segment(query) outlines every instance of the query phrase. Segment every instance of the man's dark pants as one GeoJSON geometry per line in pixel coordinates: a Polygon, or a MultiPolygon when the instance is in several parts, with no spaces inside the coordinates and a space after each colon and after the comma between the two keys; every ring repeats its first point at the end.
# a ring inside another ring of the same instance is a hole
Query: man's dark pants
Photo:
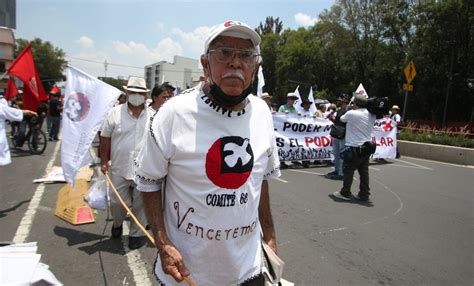
{"type": "Polygon", "coordinates": [[[343,196],[347,197],[351,197],[351,187],[355,170],[357,170],[359,174],[360,178],[359,192],[358,194],[361,200],[366,200],[370,197],[369,178],[369,161],[370,155],[361,154],[360,149],[355,148],[352,153],[353,157],[351,161],[345,160],[344,163],[344,173],[343,186],[340,192],[343,196]]]}

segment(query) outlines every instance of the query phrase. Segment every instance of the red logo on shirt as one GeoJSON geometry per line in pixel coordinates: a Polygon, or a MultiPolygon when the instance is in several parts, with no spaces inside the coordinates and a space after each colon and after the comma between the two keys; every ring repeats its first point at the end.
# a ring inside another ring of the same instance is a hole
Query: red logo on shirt
{"type": "Polygon", "coordinates": [[[391,131],[393,128],[392,124],[392,120],[386,120],[388,121],[384,121],[382,127],[383,131],[388,132],[386,131],[391,131]]]}
{"type": "Polygon", "coordinates": [[[206,157],[206,173],[209,179],[217,186],[227,189],[236,189],[242,186],[247,180],[252,170],[254,158],[249,139],[236,136],[228,136],[216,140],[208,151],[206,157]]]}

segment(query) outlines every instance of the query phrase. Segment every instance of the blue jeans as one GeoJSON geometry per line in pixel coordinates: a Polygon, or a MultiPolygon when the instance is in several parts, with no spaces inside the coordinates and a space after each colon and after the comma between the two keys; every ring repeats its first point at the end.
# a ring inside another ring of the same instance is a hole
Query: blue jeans
{"type": "Polygon", "coordinates": [[[49,133],[49,138],[52,139],[58,140],[58,136],[60,127],[60,124],[61,118],[59,117],[50,116],[51,128],[50,135],[49,133]]]}
{"type": "Polygon", "coordinates": [[[340,158],[340,154],[341,150],[345,147],[345,139],[338,139],[333,137],[332,145],[333,149],[334,161],[335,171],[337,175],[341,175],[342,176],[344,175],[344,171],[343,167],[344,161],[340,158]]]}

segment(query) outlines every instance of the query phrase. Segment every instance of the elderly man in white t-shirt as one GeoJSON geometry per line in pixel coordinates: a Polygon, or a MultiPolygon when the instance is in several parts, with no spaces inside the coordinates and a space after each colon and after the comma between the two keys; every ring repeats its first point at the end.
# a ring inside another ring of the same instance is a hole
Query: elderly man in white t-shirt
{"type": "Polygon", "coordinates": [[[155,236],[155,243],[159,251],[155,267],[155,275],[161,285],[175,285],[187,276],[198,285],[263,285],[262,266],[262,240],[278,251],[270,208],[268,179],[280,176],[279,163],[271,113],[266,103],[258,97],[250,96],[251,84],[260,63],[259,47],[260,37],[253,29],[241,22],[228,21],[214,27],[206,41],[201,61],[207,80],[203,85],[183,92],[180,96],[170,99],[160,110],[152,120],[149,132],[145,136],[145,143],[137,159],[136,183],[138,189],[143,192],[145,208],[155,236]],[[162,181],[166,181],[166,188],[162,189],[162,181]]]}
{"type": "MultiPolygon", "coordinates": [[[[133,163],[139,151],[149,115],[148,108],[145,108],[145,101],[149,90],[146,87],[144,78],[130,77],[128,84],[124,88],[127,98],[127,103],[115,106],[109,113],[102,127],[101,134],[100,152],[101,160],[101,170],[105,173],[109,172],[113,183],[122,198],[132,210],[135,215],[141,223],[146,223],[146,219],[141,194],[135,189],[133,163]]],[[[126,217],[126,211],[120,203],[116,196],[112,194],[111,199],[112,214],[114,221],[111,232],[112,238],[119,238],[122,234],[123,229],[122,225],[126,217]]],[[[139,227],[131,220],[129,239],[129,249],[135,249],[139,248],[145,244],[144,236],[139,227]]]]}

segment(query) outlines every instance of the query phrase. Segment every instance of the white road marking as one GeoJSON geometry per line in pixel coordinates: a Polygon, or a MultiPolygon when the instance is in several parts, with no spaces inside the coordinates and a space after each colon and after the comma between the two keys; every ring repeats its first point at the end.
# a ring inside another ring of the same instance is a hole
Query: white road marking
{"type": "Polygon", "coordinates": [[[325,174],[320,173],[316,172],[313,172],[301,170],[290,169],[287,171],[297,172],[301,173],[312,174],[324,176],[325,174]]]}
{"type": "Polygon", "coordinates": [[[132,273],[135,285],[141,285],[145,286],[154,284],[151,281],[148,276],[148,273],[151,273],[151,269],[143,262],[139,249],[133,250],[128,249],[128,240],[129,228],[126,222],[123,223],[123,228],[122,243],[126,253],[125,256],[126,256],[128,265],[132,273]],[[127,238],[124,237],[127,236],[127,238]]]}
{"type": "Polygon", "coordinates": [[[370,167],[369,165],[369,169],[377,171],[380,171],[380,169],[374,167],[370,167]]]}
{"type": "MultiPolygon", "coordinates": [[[[451,163],[438,161],[426,159],[412,157],[408,157],[411,159],[428,162],[441,164],[445,165],[458,167],[465,168],[474,169],[474,166],[472,165],[464,165],[451,163]]],[[[407,162],[400,159],[396,159],[396,160],[404,162],[407,162]]]]}
{"type": "Polygon", "coordinates": [[[279,178],[271,178],[281,182],[285,183],[289,183],[289,182],[283,179],[279,178]]]}
{"type": "MultiPolygon", "coordinates": [[[[383,216],[385,217],[378,218],[374,220],[363,222],[356,225],[347,227],[347,226],[331,229],[323,231],[320,231],[319,234],[334,232],[335,232],[348,229],[351,227],[368,225],[379,221],[384,220],[389,218],[389,216],[383,216]]],[[[376,179],[372,179],[379,184],[386,190],[396,197],[399,203],[399,207],[391,214],[391,216],[395,216],[399,213],[400,213],[404,206],[403,202],[399,196],[386,185],[380,181],[376,179]]],[[[316,233],[311,233],[310,236],[312,236],[316,233]]],[[[353,180],[356,180],[355,176],[353,180]]]]}
{"type": "MultiPolygon", "coordinates": [[[[36,189],[26,211],[21,220],[14,237],[12,241],[16,244],[24,243],[28,237],[39,205],[45,189],[45,184],[41,183],[36,189]]],[[[47,172],[53,165],[57,156],[61,144],[57,142],[52,157],[45,168],[47,172]]]]}
{"type": "Polygon", "coordinates": [[[419,167],[415,166],[408,165],[392,164],[388,164],[385,166],[392,167],[396,167],[409,168],[420,169],[419,167]]]}
{"type": "Polygon", "coordinates": [[[432,168],[426,167],[422,165],[417,164],[410,162],[398,159],[394,159],[397,161],[399,161],[409,165],[415,166],[421,169],[429,170],[433,170],[432,168]]]}

